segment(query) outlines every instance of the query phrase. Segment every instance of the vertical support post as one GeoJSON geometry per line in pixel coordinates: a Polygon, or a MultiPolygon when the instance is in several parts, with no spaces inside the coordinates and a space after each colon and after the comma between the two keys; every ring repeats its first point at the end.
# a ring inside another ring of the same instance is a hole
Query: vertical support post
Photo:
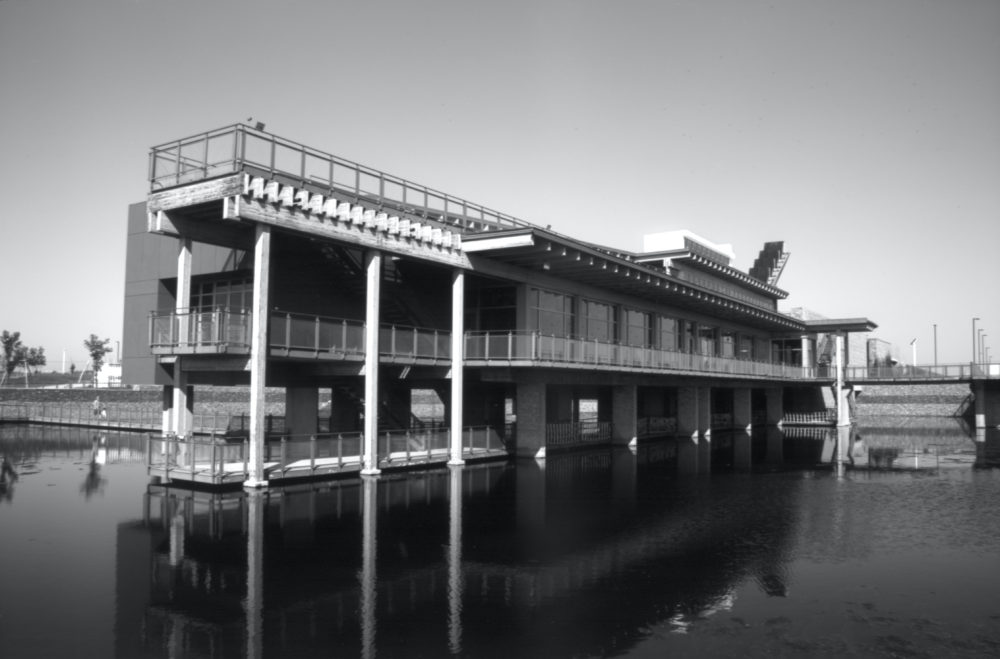
{"type": "Polygon", "coordinates": [[[190,309],[191,289],[192,241],[188,238],[181,238],[178,245],[177,268],[177,285],[175,303],[175,309],[178,319],[178,334],[176,338],[179,345],[187,345],[190,340],[190,323],[192,318],[190,309]]]}
{"type": "Polygon", "coordinates": [[[542,383],[517,383],[516,389],[517,436],[516,445],[517,457],[532,457],[538,459],[546,458],[547,396],[546,385],[542,383]]]}
{"type": "Polygon", "coordinates": [[[164,385],[162,392],[162,405],[161,422],[162,434],[165,435],[176,431],[173,425],[173,385],[164,385]]]}
{"type": "Polygon", "coordinates": [[[712,415],[711,400],[711,387],[698,387],[698,427],[700,432],[698,464],[698,473],[705,474],[709,473],[711,469],[711,456],[712,440],[711,419],[712,415]]]}
{"type": "Polygon", "coordinates": [[[700,399],[697,387],[678,387],[677,396],[677,435],[678,469],[679,473],[690,474],[697,473],[699,456],[698,447],[700,440],[699,417],[698,410],[700,399]]]}
{"type": "Polygon", "coordinates": [[[766,418],[766,425],[769,427],[779,427],[782,425],[783,413],[783,389],[780,387],[772,387],[765,390],[766,418]]]}
{"type": "Polygon", "coordinates": [[[844,386],[844,335],[839,331],[835,336],[836,368],[836,386],[837,426],[843,426],[850,425],[850,413],[844,386]]]}
{"type": "Polygon", "coordinates": [[[382,255],[379,251],[372,250],[365,253],[366,289],[365,366],[363,439],[362,474],[373,475],[380,473],[378,466],[377,435],[378,429],[378,399],[380,296],[381,270],[382,255]]]}
{"type": "Polygon", "coordinates": [[[637,447],[638,423],[638,388],[634,385],[619,385],[612,388],[612,443],[616,445],[623,445],[631,447],[637,447]]]}
{"type": "Polygon", "coordinates": [[[452,317],[451,340],[451,385],[450,434],[451,440],[449,465],[464,465],[463,450],[463,430],[464,360],[463,347],[464,339],[464,324],[465,274],[463,270],[457,269],[452,274],[452,317]]]}
{"type": "Polygon", "coordinates": [[[244,487],[263,487],[267,485],[264,475],[264,454],[266,438],[266,407],[265,394],[268,348],[268,323],[271,229],[269,225],[257,224],[256,231],[253,285],[251,351],[249,441],[248,472],[244,487]]]}
{"type": "Polygon", "coordinates": [[[732,422],[733,430],[739,431],[750,432],[752,428],[752,400],[751,389],[747,387],[738,387],[733,390],[733,413],[732,422]]]}

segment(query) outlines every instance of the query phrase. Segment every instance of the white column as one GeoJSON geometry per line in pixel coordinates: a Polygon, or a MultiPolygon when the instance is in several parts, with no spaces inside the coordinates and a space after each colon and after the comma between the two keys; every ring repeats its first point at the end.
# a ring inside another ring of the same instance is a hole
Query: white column
{"type": "MultiPolygon", "coordinates": [[[[175,310],[178,315],[178,345],[184,346],[188,344],[190,339],[190,313],[192,250],[192,241],[187,238],[179,239],[177,261],[177,282],[175,302],[175,310]]],[[[189,412],[188,387],[182,368],[183,357],[177,357],[173,367],[173,402],[171,409],[170,429],[178,436],[187,435],[191,430],[192,416],[189,412]]]]}
{"type": "Polygon", "coordinates": [[[364,399],[365,413],[363,429],[364,447],[362,459],[362,474],[373,475],[380,473],[378,466],[377,441],[378,425],[378,395],[380,299],[381,268],[382,256],[380,252],[373,250],[365,253],[366,283],[365,369],[364,399]]]}
{"type": "Polygon", "coordinates": [[[802,335],[800,340],[801,342],[801,366],[804,368],[809,368],[813,366],[813,359],[811,353],[811,344],[809,335],[802,335]]]}
{"type": "Polygon", "coordinates": [[[450,407],[451,451],[449,465],[464,465],[462,446],[463,442],[464,386],[464,284],[465,274],[463,270],[454,270],[452,277],[452,317],[451,340],[451,403],[450,407]]]}
{"type": "Polygon", "coordinates": [[[258,224],[256,230],[251,331],[250,382],[250,399],[248,475],[244,487],[262,487],[267,485],[264,473],[264,456],[266,437],[266,408],[265,399],[266,371],[268,351],[267,337],[269,314],[269,284],[271,229],[268,225],[258,224]]]}
{"type": "Polygon", "coordinates": [[[840,426],[850,425],[850,413],[845,391],[844,386],[844,338],[843,334],[838,332],[835,337],[836,383],[837,425],[840,426]]]}
{"type": "Polygon", "coordinates": [[[186,345],[190,340],[189,331],[190,326],[189,319],[191,292],[192,244],[191,239],[183,238],[179,240],[177,263],[177,281],[175,303],[175,310],[179,315],[177,341],[182,345],[186,345]]]}

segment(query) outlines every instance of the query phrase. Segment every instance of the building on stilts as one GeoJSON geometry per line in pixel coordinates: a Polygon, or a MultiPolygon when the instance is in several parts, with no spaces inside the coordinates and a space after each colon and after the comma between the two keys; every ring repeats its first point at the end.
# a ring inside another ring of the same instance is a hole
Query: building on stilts
{"type": "Polygon", "coordinates": [[[788,294],[776,285],[789,254],[781,242],[767,242],[748,272],[734,268],[732,250],[684,230],[646,236],[642,252],[630,253],[584,241],[248,126],[236,125],[159,145],[150,152],[150,189],[146,200],[130,207],[126,274],[123,379],[126,384],[155,384],[163,387],[163,432],[149,441],[150,472],[174,480],[256,487],[294,479],[518,456],[541,459],[549,452],[598,445],[634,445],[645,438],[679,437],[704,458],[713,430],[780,424],[788,411],[838,388],[837,367],[816,346],[875,329],[865,318],[830,320],[790,315],[777,307],[788,294]],[[245,398],[246,415],[210,430],[196,422],[194,399],[201,387],[230,388],[245,398]],[[267,408],[276,391],[283,392],[283,412],[277,422],[267,408]],[[429,419],[418,410],[428,402],[441,412],[429,419]]]}

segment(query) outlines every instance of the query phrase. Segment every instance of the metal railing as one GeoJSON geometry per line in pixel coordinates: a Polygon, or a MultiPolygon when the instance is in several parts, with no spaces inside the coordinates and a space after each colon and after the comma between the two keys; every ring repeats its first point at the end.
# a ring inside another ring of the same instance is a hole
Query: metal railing
{"type": "MultiPolygon", "coordinates": [[[[149,341],[153,354],[179,354],[202,351],[248,352],[250,348],[251,316],[246,312],[210,311],[183,311],[151,312],[149,323],[149,341]]],[[[270,315],[269,346],[271,350],[329,356],[339,358],[364,356],[365,326],[364,321],[278,311],[270,315]]],[[[383,324],[380,328],[380,355],[397,360],[450,360],[451,352],[450,331],[383,324]]]]}
{"type": "MultiPolygon", "coordinates": [[[[154,430],[162,427],[163,413],[159,405],[123,402],[102,403],[95,414],[92,403],[84,402],[36,402],[32,403],[0,403],[0,421],[21,421],[41,424],[95,427],[134,430],[154,430]]],[[[201,434],[221,433],[226,431],[234,417],[216,412],[192,413],[191,432],[201,434]]]]}
{"type": "Polygon", "coordinates": [[[287,352],[300,351],[318,354],[331,354],[339,356],[364,356],[365,325],[364,321],[286,312],[275,312],[270,315],[269,344],[271,349],[282,349],[287,352]]]}
{"type": "Polygon", "coordinates": [[[612,431],[613,427],[611,422],[587,421],[552,423],[546,425],[546,447],[568,446],[580,444],[598,444],[609,443],[612,438],[612,431]]]}
{"type": "MultiPolygon", "coordinates": [[[[207,437],[166,435],[150,436],[146,448],[146,465],[170,477],[215,482],[245,478],[249,471],[249,443],[247,439],[227,440],[217,436],[207,437]]],[[[280,476],[303,476],[359,468],[365,441],[361,432],[302,434],[289,434],[270,438],[265,442],[262,459],[269,471],[280,476]]],[[[379,463],[383,466],[402,466],[430,461],[445,461],[450,454],[450,433],[447,429],[378,432],[377,447],[379,463]]],[[[462,441],[464,456],[502,455],[507,452],[507,441],[495,428],[484,426],[463,428],[462,441]]]]}
{"type": "Polygon", "coordinates": [[[677,417],[653,416],[648,417],[640,417],[637,421],[637,434],[641,437],[662,434],[674,434],[677,430],[677,417]]]}
{"type": "Polygon", "coordinates": [[[870,367],[846,367],[845,372],[845,380],[850,381],[969,381],[975,379],[1000,379],[1000,364],[982,363],[961,363],[963,364],[874,366],[870,367]]]}
{"type": "Polygon", "coordinates": [[[149,325],[149,344],[154,353],[179,348],[195,350],[199,348],[249,350],[250,342],[251,315],[245,311],[231,311],[227,309],[218,309],[209,311],[187,311],[155,312],[150,314],[149,325]]]}
{"type": "Polygon", "coordinates": [[[242,124],[237,124],[154,146],[150,151],[149,174],[151,192],[234,173],[247,172],[291,185],[307,187],[318,193],[355,203],[365,203],[379,210],[391,210],[410,217],[468,231],[529,227],[533,225],[517,218],[377,170],[242,124]]]}
{"type": "Polygon", "coordinates": [[[828,377],[826,369],[812,368],[704,355],[652,348],[645,348],[595,340],[546,335],[535,331],[513,331],[509,332],[467,332],[465,338],[465,362],[548,362],[621,368],[634,368],[652,370],[665,370],[802,380],[828,377]]]}

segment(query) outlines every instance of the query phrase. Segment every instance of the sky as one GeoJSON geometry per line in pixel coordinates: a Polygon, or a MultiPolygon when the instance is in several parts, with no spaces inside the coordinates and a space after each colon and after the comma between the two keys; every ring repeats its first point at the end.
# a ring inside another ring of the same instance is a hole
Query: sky
{"type": "Polygon", "coordinates": [[[0,330],[20,331],[25,345],[44,347],[52,370],[61,369],[63,352],[80,369],[88,359],[82,342],[93,333],[114,343],[121,339],[127,206],[148,194],[148,152],[153,145],[254,118],[270,132],[582,239],[622,250],[641,251],[643,234],[684,228],[735,249],[735,266],[747,271],[764,242],[782,240],[791,256],[778,285],[790,293],[781,310],[804,307],[831,318],[869,317],[908,363],[915,338],[919,363],[932,363],[936,344],[939,364],[972,360],[974,318],[997,362],[1000,354],[1000,0],[708,0],[347,2],[342,0],[0,0],[0,330]]]}

